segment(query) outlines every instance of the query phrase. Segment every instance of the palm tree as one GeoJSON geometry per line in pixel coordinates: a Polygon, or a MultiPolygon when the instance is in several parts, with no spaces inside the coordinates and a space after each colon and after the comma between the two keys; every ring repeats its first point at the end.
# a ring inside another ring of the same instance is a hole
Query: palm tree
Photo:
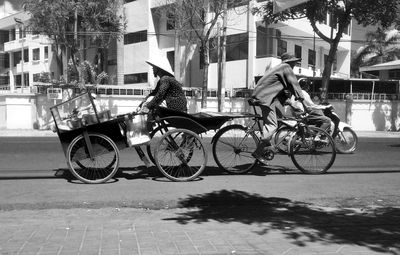
{"type": "Polygon", "coordinates": [[[395,60],[400,59],[400,31],[396,29],[386,30],[386,31],[379,28],[376,31],[367,33],[366,36],[366,44],[358,49],[352,57],[352,61],[351,68],[353,74],[358,74],[359,67],[364,66],[369,66],[377,64],[395,60]]]}

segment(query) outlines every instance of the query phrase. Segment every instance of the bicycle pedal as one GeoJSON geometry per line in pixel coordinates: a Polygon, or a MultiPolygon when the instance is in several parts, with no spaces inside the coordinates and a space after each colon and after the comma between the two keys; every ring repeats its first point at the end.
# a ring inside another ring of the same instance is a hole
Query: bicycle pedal
{"type": "Polygon", "coordinates": [[[265,158],[267,160],[271,160],[273,159],[275,154],[274,150],[270,148],[266,148],[263,153],[263,158],[265,158]]]}

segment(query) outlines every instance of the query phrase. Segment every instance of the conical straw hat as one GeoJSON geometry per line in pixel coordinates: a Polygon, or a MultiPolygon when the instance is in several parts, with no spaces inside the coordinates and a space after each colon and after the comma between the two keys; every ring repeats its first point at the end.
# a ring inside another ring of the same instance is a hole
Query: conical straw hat
{"type": "Polygon", "coordinates": [[[165,56],[158,55],[150,58],[149,60],[145,61],[147,63],[152,66],[154,66],[165,71],[173,76],[174,76],[174,73],[168,60],[165,56]]]}

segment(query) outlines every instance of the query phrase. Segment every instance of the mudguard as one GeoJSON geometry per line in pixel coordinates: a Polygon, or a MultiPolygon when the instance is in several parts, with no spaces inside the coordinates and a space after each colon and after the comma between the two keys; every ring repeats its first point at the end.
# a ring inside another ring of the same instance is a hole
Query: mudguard
{"type": "Polygon", "coordinates": [[[346,128],[348,128],[352,130],[352,127],[348,124],[344,122],[340,121],[339,124],[339,126],[338,127],[340,131],[342,131],[346,128]]]}

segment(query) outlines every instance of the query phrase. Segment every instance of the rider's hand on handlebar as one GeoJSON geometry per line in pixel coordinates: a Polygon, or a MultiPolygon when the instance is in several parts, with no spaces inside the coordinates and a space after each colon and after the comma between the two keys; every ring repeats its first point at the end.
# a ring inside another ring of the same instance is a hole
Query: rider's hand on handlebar
{"type": "Polygon", "coordinates": [[[148,113],[149,111],[149,107],[148,109],[145,105],[143,106],[139,109],[138,113],[148,113]]]}
{"type": "Polygon", "coordinates": [[[333,106],[329,104],[330,105],[326,105],[326,109],[331,110],[335,109],[334,108],[333,106]]]}

